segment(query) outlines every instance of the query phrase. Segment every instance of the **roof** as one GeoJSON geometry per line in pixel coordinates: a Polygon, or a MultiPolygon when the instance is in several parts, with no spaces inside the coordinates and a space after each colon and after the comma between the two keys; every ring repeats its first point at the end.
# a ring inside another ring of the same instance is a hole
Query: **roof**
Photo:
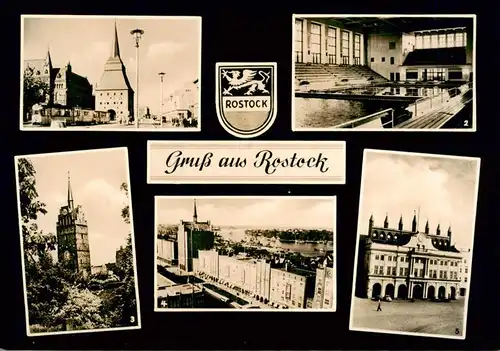
{"type": "Polygon", "coordinates": [[[91,85],[87,78],[79,75],[75,73],[71,72],[70,79],[72,81],[78,85],[81,86],[85,86],[85,85],[90,87],[91,85]]]}
{"type": "Polygon", "coordinates": [[[463,27],[473,27],[473,18],[459,17],[338,17],[327,19],[314,18],[313,16],[303,16],[319,22],[331,22],[332,27],[339,23],[347,29],[370,34],[380,34],[389,33],[393,34],[406,32],[463,27]]]}
{"type": "Polygon", "coordinates": [[[182,225],[183,224],[185,229],[189,229],[190,230],[195,229],[193,230],[208,231],[212,231],[211,228],[210,224],[207,222],[196,222],[196,223],[189,221],[182,221],[182,225]]]}
{"type": "Polygon", "coordinates": [[[201,288],[193,284],[183,284],[181,285],[177,285],[169,286],[162,290],[158,290],[157,294],[159,298],[160,297],[174,296],[179,295],[183,295],[202,292],[201,288]]]}
{"type": "Polygon", "coordinates": [[[103,90],[129,90],[133,91],[127,76],[125,67],[123,63],[120,58],[109,58],[104,67],[104,71],[99,82],[96,86],[96,91],[103,90]]]}
{"type": "Polygon", "coordinates": [[[467,64],[466,53],[465,47],[458,47],[456,48],[447,48],[427,49],[423,49],[415,50],[409,53],[404,61],[403,66],[435,65],[463,65],[467,64]]]}

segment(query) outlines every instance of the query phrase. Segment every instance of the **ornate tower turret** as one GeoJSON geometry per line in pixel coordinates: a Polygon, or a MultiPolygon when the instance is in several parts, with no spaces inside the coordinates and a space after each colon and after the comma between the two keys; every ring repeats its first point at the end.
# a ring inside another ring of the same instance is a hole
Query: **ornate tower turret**
{"type": "Polygon", "coordinates": [[[429,224],[428,220],[427,220],[425,228],[425,233],[428,234],[429,234],[429,224]]]}
{"type": "Polygon", "coordinates": [[[451,248],[451,243],[452,245],[451,241],[452,235],[451,225],[450,225],[447,231],[447,235],[449,239],[448,243],[451,248]]]}
{"type": "Polygon", "coordinates": [[[412,222],[412,232],[417,232],[417,222],[416,211],[414,211],[414,214],[412,222]]]}
{"type": "Polygon", "coordinates": [[[388,213],[386,213],[386,216],[384,222],[384,228],[388,228],[389,224],[388,219],[388,213]]]}
{"type": "Polygon", "coordinates": [[[74,208],[74,203],[72,191],[71,186],[70,177],[70,173],[68,170],[68,189],[67,198],[68,210],[71,212],[74,208]]]}
{"type": "Polygon", "coordinates": [[[369,221],[369,223],[368,234],[371,235],[374,222],[373,214],[371,214],[369,221]]]}
{"type": "Polygon", "coordinates": [[[398,230],[402,231],[403,229],[403,221],[402,216],[401,214],[400,219],[398,225],[398,230]]]}
{"type": "Polygon", "coordinates": [[[439,223],[436,229],[436,235],[440,235],[441,232],[440,225],[439,223]]]}

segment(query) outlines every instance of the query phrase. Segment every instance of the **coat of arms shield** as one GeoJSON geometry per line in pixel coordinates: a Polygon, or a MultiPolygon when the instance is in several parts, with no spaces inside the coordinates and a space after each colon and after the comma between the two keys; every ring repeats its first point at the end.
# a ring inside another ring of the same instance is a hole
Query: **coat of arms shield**
{"type": "Polygon", "coordinates": [[[276,63],[216,63],[216,104],[219,121],[225,130],[235,136],[242,138],[251,138],[262,134],[268,130],[274,122],[277,110],[276,63]]]}

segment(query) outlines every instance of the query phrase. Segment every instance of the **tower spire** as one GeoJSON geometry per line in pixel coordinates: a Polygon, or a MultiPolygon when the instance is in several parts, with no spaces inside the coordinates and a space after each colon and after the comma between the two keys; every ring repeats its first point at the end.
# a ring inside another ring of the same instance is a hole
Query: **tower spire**
{"type": "Polygon", "coordinates": [[[417,232],[417,212],[418,211],[414,210],[414,214],[412,222],[412,232],[417,232]]]}
{"type": "Polygon", "coordinates": [[[197,222],[198,217],[197,214],[196,199],[194,199],[194,206],[193,221],[194,223],[198,223],[197,222]]]}
{"type": "Polygon", "coordinates": [[[52,64],[50,52],[50,46],[47,46],[46,63],[50,68],[52,68],[52,64]]]}
{"type": "Polygon", "coordinates": [[[68,206],[69,210],[72,210],[73,208],[73,197],[70,180],[70,173],[68,170],[68,195],[67,193],[68,206]]]}
{"type": "Polygon", "coordinates": [[[114,27],[114,34],[112,48],[112,52],[111,57],[115,58],[116,57],[120,57],[119,43],[118,38],[116,22],[116,18],[115,20],[114,27]]]}

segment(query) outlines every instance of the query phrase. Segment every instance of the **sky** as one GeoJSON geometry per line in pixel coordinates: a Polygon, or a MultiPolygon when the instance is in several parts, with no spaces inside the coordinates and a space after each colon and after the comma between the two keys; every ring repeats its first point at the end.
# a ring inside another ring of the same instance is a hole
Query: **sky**
{"type": "Polygon", "coordinates": [[[120,185],[124,182],[128,182],[128,170],[126,162],[127,152],[126,148],[117,148],[104,151],[76,153],[70,152],[56,155],[46,154],[42,156],[28,157],[32,162],[36,171],[36,188],[39,195],[38,199],[46,204],[47,214],[39,216],[37,223],[44,233],[56,233],[56,224],[60,207],[67,205],[68,177],[70,171],[71,186],[73,194],[74,206],[81,205],[88,223],[89,242],[92,266],[115,261],[116,250],[121,246],[126,244],[127,235],[132,229],[131,224],[126,224],[121,216],[121,210],[128,203],[128,199],[120,189],[120,185]]]}
{"type": "MultiPolygon", "coordinates": [[[[205,221],[210,220],[214,226],[241,226],[275,228],[281,227],[300,228],[329,228],[334,231],[336,218],[335,200],[333,197],[320,199],[304,198],[214,198],[201,197],[196,199],[197,207],[198,221],[205,221]]],[[[182,220],[191,221],[193,217],[193,206],[194,198],[157,197],[157,224],[177,224],[182,220]]]]}
{"type": "Polygon", "coordinates": [[[434,234],[439,222],[441,229],[441,235],[445,235],[450,224],[452,228],[452,243],[461,249],[471,249],[475,222],[475,209],[477,201],[478,159],[464,158],[428,157],[414,154],[365,151],[363,171],[361,202],[358,226],[358,233],[367,234],[369,218],[373,213],[375,225],[382,226],[387,212],[389,219],[389,227],[396,228],[402,214],[404,229],[411,229],[411,223],[415,210],[420,209],[419,221],[418,226],[420,231],[424,231],[427,219],[429,221],[430,233],[434,234]]]}
{"type": "Polygon", "coordinates": [[[24,18],[23,59],[44,59],[49,48],[54,67],[61,67],[70,62],[75,73],[87,77],[93,86],[100,80],[105,64],[111,53],[115,18],[117,26],[121,57],[133,90],[136,91],[136,62],[135,41],[130,33],[131,29],[139,28],[144,30],[139,49],[139,106],[149,106],[153,114],[160,110],[161,86],[159,72],[166,72],[163,85],[165,99],[175,90],[190,82],[200,78],[201,68],[201,22],[200,18],[190,19],[177,18],[135,19],[116,17],[90,18],[70,18],[62,16],[54,18],[24,18]]]}

